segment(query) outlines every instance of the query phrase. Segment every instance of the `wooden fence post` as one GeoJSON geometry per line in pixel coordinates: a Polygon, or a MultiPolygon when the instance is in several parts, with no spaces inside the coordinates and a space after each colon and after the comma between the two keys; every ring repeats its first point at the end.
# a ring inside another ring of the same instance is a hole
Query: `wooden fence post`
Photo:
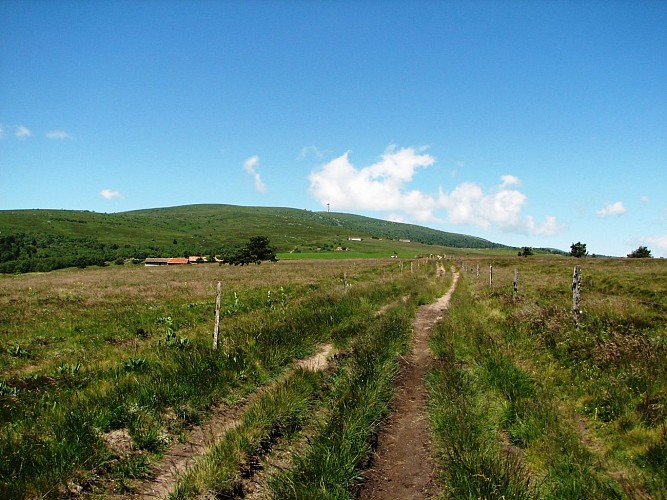
{"type": "Polygon", "coordinates": [[[476,269],[476,278],[479,278],[480,273],[479,271],[480,269],[479,264],[477,264],[476,269]]]}
{"type": "Polygon", "coordinates": [[[573,276],[572,286],[573,300],[572,311],[576,330],[578,329],[580,324],[581,313],[580,304],[581,280],[581,269],[579,265],[574,267],[573,276]]]}
{"type": "Polygon", "coordinates": [[[514,273],[513,288],[513,300],[516,301],[518,296],[518,269],[515,269],[514,273]]]}
{"type": "Polygon", "coordinates": [[[489,282],[490,286],[493,286],[493,268],[491,264],[489,267],[489,282]]]}
{"type": "Polygon", "coordinates": [[[222,285],[221,287],[221,282],[217,282],[217,291],[215,311],[215,319],[213,335],[213,349],[217,351],[218,345],[219,323],[220,314],[221,296],[222,285]]]}

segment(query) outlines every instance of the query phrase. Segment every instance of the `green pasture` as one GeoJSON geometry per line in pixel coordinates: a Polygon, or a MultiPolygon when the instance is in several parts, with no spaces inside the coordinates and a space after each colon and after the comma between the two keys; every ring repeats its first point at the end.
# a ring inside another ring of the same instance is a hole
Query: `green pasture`
{"type": "Polygon", "coordinates": [[[436,437],[446,498],[661,498],[667,486],[667,328],[667,262],[653,259],[600,259],[469,257],[461,261],[462,280],[448,312],[435,334],[431,345],[443,365],[428,377],[431,390],[431,420],[436,437]],[[582,266],[581,323],[577,329],[572,312],[572,277],[574,265],[582,266]],[[513,294],[514,271],[518,271],[518,295],[513,294]],[[489,279],[489,265],[494,268],[493,286],[489,279]]]}
{"type": "MultiPolygon", "coordinates": [[[[404,324],[416,302],[432,299],[441,289],[425,285],[435,277],[434,265],[418,262],[412,272],[403,271],[394,259],[364,260],[282,261],[254,266],[180,266],[157,268],[116,266],[1,277],[0,281],[0,498],[43,497],[60,498],[74,488],[98,495],[131,494],[166,448],[192,426],[204,421],[214,405],[233,405],[280,376],[293,362],[314,352],[322,343],[329,342],[344,350],[373,327],[375,310],[396,302],[403,308],[402,339],[409,332],[404,324]],[[217,281],[223,283],[219,350],[212,350],[213,311],[217,281]],[[109,444],[110,437],[119,433],[127,438],[126,452],[119,451],[109,444]]],[[[302,398],[316,389],[310,376],[297,383],[295,397],[302,398]]],[[[288,411],[285,422],[276,416],[277,427],[297,425],[298,417],[288,411]]],[[[374,412],[386,412],[387,391],[374,412]]],[[[251,421],[248,429],[258,429],[251,421]]]]}
{"type": "Polygon", "coordinates": [[[436,265],[456,268],[461,276],[447,313],[434,329],[431,345],[436,361],[428,375],[429,415],[444,498],[659,498],[667,488],[667,266],[662,259],[581,259],[540,255],[523,258],[504,250],[492,254],[485,250],[414,260],[419,244],[391,244],[373,239],[348,245],[366,244],[362,252],[302,252],[256,266],[195,265],[160,268],[117,266],[0,276],[0,498],[135,495],[165,450],[208,419],[214,409],[246,404],[237,428],[223,436],[174,486],[172,498],[197,498],[203,495],[241,496],[262,462],[280,448],[291,458],[264,480],[267,495],[279,498],[352,498],[372,455],[374,440],[388,413],[401,357],[408,351],[415,309],[443,294],[451,284],[451,272],[436,278],[436,265]],[[294,368],[294,362],[315,353],[323,344],[332,344],[337,354],[326,372],[310,373],[294,368]],[[581,320],[577,329],[572,316],[572,273],[575,265],[582,267],[581,320]],[[216,283],[222,282],[219,350],[211,349],[216,283]],[[125,436],[124,448],[112,444],[112,436],[125,436]],[[385,247],[398,254],[397,260],[384,255],[385,247]],[[516,272],[518,294],[512,294],[516,272]]]}

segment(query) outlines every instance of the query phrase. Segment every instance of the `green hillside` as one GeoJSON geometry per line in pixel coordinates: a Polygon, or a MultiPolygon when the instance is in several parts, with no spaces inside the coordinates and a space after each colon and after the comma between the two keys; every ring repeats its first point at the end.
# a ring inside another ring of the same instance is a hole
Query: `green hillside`
{"type": "Polygon", "coordinates": [[[248,207],[229,205],[191,205],[106,214],[86,211],[58,210],[22,210],[0,211],[0,272],[46,271],[63,267],[97,265],[128,258],[167,257],[194,255],[222,255],[257,235],[268,236],[279,253],[317,253],[330,257],[338,246],[351,248],[345,256],[371,254],[384,255],[440,252],[444,249],[429,248],[423,245],[436,245],[440,247],[485,249],[507,247],[476,237],[434,230],[415,225],[390,222],[349,214],[318,212],[288,208],[248,207]],[[362,242],[349,242],[348,237],[362,237],[362,242]]]}

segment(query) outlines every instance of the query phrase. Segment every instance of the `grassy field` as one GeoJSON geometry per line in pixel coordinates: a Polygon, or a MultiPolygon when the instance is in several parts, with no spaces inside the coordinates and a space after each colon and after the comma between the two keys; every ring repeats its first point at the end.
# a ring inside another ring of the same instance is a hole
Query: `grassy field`
{"type": "MultiPolygon", "coordinates": [[[[153,467],[174,443],[186,440],[191,430],[227,408],[239,412],[237,422],[171,488],[171,498],[243,497],[266,459],[281,455],[281,466],[262,480],[264,498],[353,498],[388,410],[401,357],[407,353],[416,308],[445,293],[451,282],[451,273],[436,279],[436,259],[346,259],[314,260],[301,259],[244,267],[208,265],[161,268],[115,266],[0,277],[0,498],[131,495],[140,492],[153,467]],[[328,369],[314,374],[294,364],[331,343],[337,353],[328,369]],[[223,283],[219,350],[211,349],[216,282],[223,283]]],[[[667,265],[661,260],[494,256],[483,253],[451,256],[446,264],[458,267],[462,275],[448,311],[434,331],[431,346],[438,360],[427,378],[430,420],[445,498],[661,498],[667,489],[667,265]],[[581,325],[575,329],[572,313],[572,267],[578,263],[583,273],[581,325]],[[519,270],[518,296],[512,294],[514,270],[519,270]],[[487,278],[490,263],[495,271],[493,287],[487,278]]]]}
{"type": "MultiPolygon", "coordinates": [[[[189,427],[206,420],[215,405],[234,405],[277,378],[295,360],[309,355],[323,343],[333,343],[341,353],[340,371],[320,380],[316,375],[291,378],[292,392],[310,405],[338,404],[344,401],[364,401],[356,396],[371,379],[384,387],[356,410],[346,402],[339,412],[372,410],[371,423],[386,411],[397,356],[410,335],[409,319],[416,304],[429,301],[441,290],[433,265],[415,263],[412,273],[395,259],[280,262],[247,267],[187,266],[164,268],[113,267],[2,277],[0,285],[0,498],[61,497],[69,492],[129,494],[169,445],[184,435],[189,427]],[[216,282],[223,282],[219,351],[211,348],[216,282]],[[126,452],[116,450],[110,439],[114,436],[126,439],[126,452]],[[389,304],[393,305],[381,321],[375,318],[375,311],[389,304]],[[385,340],[377,346],[378,327],[385,340]]],[[[239,470],[233,470],[225,479],[205,477],[187,486],[192,492],[202,488],[226,491],[238,482],[239,470]]],[[[264,428],[270,437],[285,427],[297,429],[299,411],[271,417],[264,428]]],[[[373,427],[363,427],[358,451],[352,454],[360,461],[373,427]]],[[[257,451],[252,445],[243,449],[251,455],[257,451]]],[[[242,442],[256,442],[244,434],[242,442]]],[[[341,425],[334,414],[329,420],[341,425]]]]}
{"type": "Polygon", "coordinates": [[[430,375],[432,425],[436,435],[447,498],[663,498],[667,485],[667,264],[664,260],[529,258],[466,259],[466,272],[448,313],[431,342],[442,365],[430,375]],[[583,277],[580,328],[575,328],[572,312],[572,272],[575,264],[581,265],[583,277]],[[519,294],[514,300],[512,289],[515,268],[519,270],[519,294]],[[494,266],[494,285],[489,286],[489,264],[494,266]]]}

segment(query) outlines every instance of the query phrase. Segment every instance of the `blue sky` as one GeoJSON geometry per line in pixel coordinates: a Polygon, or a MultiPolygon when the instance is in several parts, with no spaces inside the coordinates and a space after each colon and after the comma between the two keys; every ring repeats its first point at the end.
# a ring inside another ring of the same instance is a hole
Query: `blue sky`
{"type": "Polygon", "coordinates": [[[1,1],[0,9],[0,209],[59,208],[110,212],[198,203],[276,206],[348,212],[471,234],[509,245],[564,248],[580,240],[593,253],[622,256],[644,244],[657,256],[667,256],[667,1],[270,1],[1,1]]]}

